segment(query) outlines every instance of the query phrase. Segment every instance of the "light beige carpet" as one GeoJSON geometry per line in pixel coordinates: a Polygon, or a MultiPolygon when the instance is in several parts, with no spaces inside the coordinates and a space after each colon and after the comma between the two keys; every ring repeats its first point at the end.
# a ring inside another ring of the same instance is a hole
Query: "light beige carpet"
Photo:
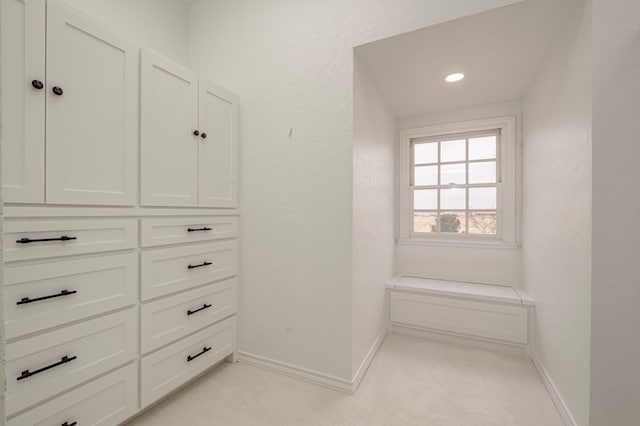
{"type": "Polygon", "coordinates": [[[509,355],[397,335],[388,335],[356,394],[348,395],[243,364],[223,364],[183,390],[129,423],[138,426],[184,425],[189,426],[240,426],[257,425],[291,426],[358,425],[368,426],[457,425],[561,426],[562,422],[530,360],[509,355]]]}

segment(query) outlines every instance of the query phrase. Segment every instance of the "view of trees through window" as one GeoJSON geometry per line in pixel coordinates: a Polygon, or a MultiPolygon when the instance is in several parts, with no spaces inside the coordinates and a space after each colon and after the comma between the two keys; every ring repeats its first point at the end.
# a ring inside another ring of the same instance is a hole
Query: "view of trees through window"
{"type": "Polygon", "coordinates": [[[413,233],[423,233],[497,235],[498,219],[497,208],[499,196],[499,131],[487,131],[437,138],[412,139],[412,167],[411,186],[413,205],[413,233]]]}

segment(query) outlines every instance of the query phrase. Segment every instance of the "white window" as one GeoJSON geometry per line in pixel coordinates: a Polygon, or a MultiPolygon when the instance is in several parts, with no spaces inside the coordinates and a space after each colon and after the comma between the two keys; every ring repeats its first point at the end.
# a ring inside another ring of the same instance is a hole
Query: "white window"
{"type": "Polygon", "coordinates": [[[400,242],[490,244],[515,246],[515,175],[514,171],[515,145],[515,117],[501,118],[413,129],[401,132],[400,168],[400,242]]]}

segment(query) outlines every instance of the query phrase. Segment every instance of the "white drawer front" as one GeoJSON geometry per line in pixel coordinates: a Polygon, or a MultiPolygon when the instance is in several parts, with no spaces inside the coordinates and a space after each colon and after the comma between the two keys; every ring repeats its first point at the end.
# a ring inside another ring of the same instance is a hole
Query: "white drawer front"
{"type": "Polygon", "coordinates": [[[137,363],[133,363],[116,371],[53,399],[8,421],[8,426],[57,426],[67,424],[102,426],[112,426],[120,424],[125,420],[135,414],[138,408],[138,372],[137,363]]]}
{"type": "Polygon", "coordinates": [[[235,317],[231,317],[197,333],[143,358],[141,362],[141,404],[143,408],[154,402],[223,359],[234,351],[236,346],[236,328],[235,317]]]}
{"type": "Polygon", "coordinates": [[[41,220],[35,221],[5,220],[3,248],[5,261],[13,261],[100,252],[135,248],[137,243],[137,220],[41,220]],[[36,241],[45,239],[49,241],[36,241]]]}
{"type": "Polygon", "coordinates": [[[237,236],[237,219],[234,217],[223,217],[219,218],[215,217],[194,217],[190,218],[164,219],[145,219],[141,220],[141,247],[148,247],[182,243],[199,242],[228,238],[233,238],[237,236]]]}
{"type": "Polygon", "coordinates": [[[5,268],[5,328],[8,339],[59,325],[86,317],[135,304],[137,299],[138,278],[137,257],[135,253],[48,263],[26,266],[11,266],[5,268]]]}
{"type": "Polygon", "coordinates": [[[523,307],[511,306],[441,297],[391,292],[390,297],[390,317],[392,323],[420,327],[500,340],[523,344],[527,343],[527,309],[523,307]]]}
{"type": "Polygon", "coordinates": [[[137,313],[135,309],[113,314],[19,341],[7,344],[6,382],[7,380],[6,406],[7,414],[10,415],[29,406],[116,367],[132,360],[137,356],[137,313]],[[34,372],[56,364],[60,364],[20,380],[18,378],[24,377],[24,372],[34,372]],[[68,362],[62,363],[65,356],[69,359],[76,358],[68,362]]]}
{"type": "Polygon", "coordinates": [[[185,336],[236,312],[236,279],[232,278],[215,284],[145,304],[141,308],[141,336],[142,352],[146,353],[185,336]]]}
{"type": "Polygon", "coordinates": [[[141,257],[141,287],[142,299],[146,300],[191,288],[221,279],[237,275],[237,241],[226,241],[224,242],[204,244],[142,252],[141,257]]]}

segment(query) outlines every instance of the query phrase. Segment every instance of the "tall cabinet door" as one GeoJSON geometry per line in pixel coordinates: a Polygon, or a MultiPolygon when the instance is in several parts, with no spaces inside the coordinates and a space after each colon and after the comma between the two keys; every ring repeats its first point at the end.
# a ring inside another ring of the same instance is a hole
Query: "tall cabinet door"
{"type": "Polygon", "coordinates": [[[2,167],[3,201],[10,203],[44,203],[45,109],[45,0],[1,0],[0,5],[0,60],[2,77],[0,102],[2,114],[2,167]]]}
{"type": "Polygon", "coordinates": [[[198,92],[196,75],[190,71],[171,61],[144,50],[141,59],[141,204],[147,206],[197,206],[198,142],[200,137],[193,133],[197,131],[197,102],[198,92]]]}
{"type": "Polygon", "coordinates": [[[50,0],[47,5],[47,39],[46,190],[46,201],[51,204],[134,205],[136,200],[136,181],[138,104],[137,100],[138,50],[128,42],[110,33],[98,25],[50,0]]]}
{"type": "Polygon", "coordinates": [[[206,138],[201,137],[199,152],[199,205],[203,207],[211,207],[232,208],[237,207],[237,128],[238,105],[237,97],[226,89],[201,79],[199,85],[199,124],[200,130],[206,138]]]}

